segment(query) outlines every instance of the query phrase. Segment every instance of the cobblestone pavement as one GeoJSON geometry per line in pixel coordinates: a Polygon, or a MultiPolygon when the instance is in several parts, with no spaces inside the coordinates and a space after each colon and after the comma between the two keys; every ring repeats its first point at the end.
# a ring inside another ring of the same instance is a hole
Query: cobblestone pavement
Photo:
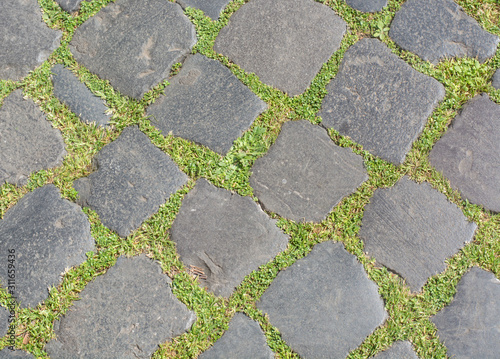
{"type": "Polygon", "coordinates": [[[170,0],[8,0],[0,2],[0,358],[378,358],[500,358],[500,6],[497,0],[170,0]]]}

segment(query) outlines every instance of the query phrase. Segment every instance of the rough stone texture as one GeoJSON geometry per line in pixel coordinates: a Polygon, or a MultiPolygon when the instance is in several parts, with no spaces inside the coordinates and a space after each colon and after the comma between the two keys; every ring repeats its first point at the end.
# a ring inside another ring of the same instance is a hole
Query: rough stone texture
{"type": "MultiPolygon", "coordinates": [[[[90,233],[90,225],[87,218],[79,206],[61,198],[59,190],[53,184],[48,184],[27,194],[13,207],[7,211],[4,217],[0,222],[0,252],[2,257],[7,258],[9,249],[15,249],[16,261],[16,296],[22,307],[34,307],[48,296],[47,287],[52,286],[57,286],[61,279],[60,275],[72,266],[79,265],[87,259],[85,253],[94,250],[94,241],[90,233]]],[[[0,266],[0,278],[3,283],[7,283],[7,266],[0,266]]]]}
{"type": "Polygon", "coordinates": [[[387,0],[346,0],[346,3],[353,8],[360,11],[365,12],[377,12],[382,10],[387,4],[387,0]]]}
{"type": "Polygon", "coordinates": [[[362,266],[355,257],[346,251],[341,243],[324,242],[315,246],[309,255],[299,260],[278,275],[257,303],[257,307],[269,315],[271,324],[278,328],[283,339],[303,358],[345,358],[350,350],[355,349],[374,330],[384,322],[387,317],[383,302],[378,293],[378,288],[375,283],[369,280],[362,266]]]}
{"type": "Polygon", "coordinates": [[[265,359],[274,359],[274,354],[267,345],[266,338],[258,323],[252,320],[242,313],[236,313],[230,323],[228,331],[210,348],[198,357],[201,359],[229,359],[242,358],[265,359]]]}
{"type": "Polygon", "coordinates": [[[286,249],[288,237],[275,226],[276,220],[271,220],[251,198],[239,196],[221,188],[217,188],[202,178],[197,181],[196,185],[185,197],[179,212],[171,227],[171,238],[177,245],[177,250],[182,261],[188,266],[198,267],[205,275],[199,277],[201,285],[218,295],[228,297],[246,276],[261,265],[265,264],[271,260],[280,252],[286,249]]]}
{"type": "MultiPolygon", "coordinates": [[[[55,0],[61,7],[64,10],[71,13],[72,12],[79,10],[81,2],[84,1],[85,0],[59,0],[55,0]]],[[[92,1],[90,0],[86,0],[85,1],[92,1]]]]}
{"type": "Polygon", "coordinates": [[[117,140],[102,148],[93,161],[96,170],[87,177],[79,179],[74,183],[74,187],[79,193],[79,203],[95,210],[99,215],[100,219],[104,225],[115,231],[122,237],[126,237],[134,230],[141,226],[144,221],[156,212],[159,208],[169,197],[187,182],[188,178],[166,154],[152,144],[147,136],[140,131],[136,125],[125,129],[117,140]]]}
{"type": "Polygon", "coordinates": [[[202,10],[205,14],[214,20],[216,20],[219,18],[220,14],[231,0],[209,0],[211,1],[203,0],[176,0],[183,8],[191,7],[202,10]]]}
{"type": "Polygon", "coordinates": [[[59,45],[62,32],[50,29],[42,20],[42,13],[37,1],[29,0],[11,0],[0,2],[0,23],[2,27],[2,31],[0,45],[0,79],[17,81],[26,76],[32,70],[46,60],[50,55],[59,45]]]}
{"type": "Polygon", "coordinates": [[[497,70],[493,76],[492,81],[492,86],[496,89],[500,90],[500,69],[498,70],[497,70]]]}
{"type": "Polygon", "coordinates": [[[56,339],[47,344],[46,349],[52,359],[83,358],[128,358],[132,359],[149,358],[158,349],[158,345],[189,330],[196,319],[195,313],[191,311],[173,295],[170,286],[171,280],[163,274],[160,266],[144,256],[130,258],[120,257],[115,265],[104,274],[88,284],[77,300],[62,319],[54,324],[56,339]]]}
{"type": "Polygon", "coordinates": [[[25,185],[30,174],[39,170],[52,168],[61,165],[63,158],[66,154],[65,147],[60,131],[52,127],[51,123],[47,121],[44,115],[31,99],[24,100],[21,90],[16,90],[4,99],[0,112],[0,185],[6,182],[17,185],[25,185]]]}
{"type": "Polygon", "coordinates": [[[111,85],[125,95],[139,99],[148,91],[167,77],[173,64],[183,59],[190,51],[196,42],[196,35],[194,26],[184,14],[181,7],[177,4],[162,0],[118,0],[103,8],[95,15],[78,28],[70,44],[70,48],[76,60],[100,77],[110,81],[111,85]]]}
{"type": "Polygon", "coordinates": [[[443,85],[434,79],[416,71],[394,54],[380,40],[364,38],[347,50],[341,64],[337,75],[327,86],[328,93],[323,102],[322,109],[319,114],[322,118],[325,126],[332,127],[343,135],[347,135],[360,144],[367,150],[380,157],[397,165],[402,163],[413,142],[417,138],[438,102],[444,98],[445,92],[443,85]]]}
{"type": "Polygon", "coordinates": [[[441,272],[445,269],[445,260],[459,251],[465,243],[472,240],[477,224],[468,221],[460,209],[454,204],[448,201],[444,195],[431,187],[428,183],[417,184],[405,176],[393,187],[386,189],[377,189],[365,210],[359,235],[364,242],[366,252],[380,263],[402,276],[406,281],[412,291],[420,291],[428,278],[441,272]]]}
{"type": "Polygon", "coordinates": [[[252,169],[253,173],[250,178],[250,185],[254,188],[254,193],[263,204],[265,209],[275,212],[284,217],[297,221],[321,221],[343,198],[356,190],[368,177],[367,173],[363,166],[363,158],[353,153],[351,149],[339,147],[333,143],[324,129],[303,120],[301,121],[291,121],[284,124],[275,144],[271,147],[266,156],[257,160],[252,169]]]}
{"type": "MultiPolygon", "coordinates": [[[[6,308],[0,307],[0,337],[2,337],[6,335],[9,327],[9,321],[8,323],[9,317],[9,312],[6,308]]],[[[5,283],[1,283],[3,288],[7,289],[7,285],[5,283]]]]}
{"type": "Polygon", "coordinates": [[[483,30],[477,22],[466,14],[460,6],[451,0],[407,0],[396,14],[392,22],[389,35],[400,47],[416,54],[423,59],[436,64],[442,59],[453,57],[477,57],[480,62],[484,62],[495,54],[499,39],[498,37],[483,30]]]}
{"type": "Polygon", "coordinates": [[[459,359],[473,358],[496,359],[500,351],[500,282],[493,273],[474,267],[470,272],[464,275],[457,287],[457,292],[451,303],[430,319],[438,329],[437,333],[440,339],[448,349],[447,356],[459,359]]]}
{"type": "Polygon", "coordinates": [[[500,106],[491,101],[486,93],[475,97],[466,104],[461,112],[454,120],[450,128],[434,146],[430,154],[430,162],[449,179],[452,186],[460,191],[463,197],[474,203],[481,205],[490,210],[500,213],[500,156],[500,106]]]}
{"type": "Polygon", "coordinates": [[[237,12],[233,14],[228,25],[221,30],[215,42],[214,50],[227,56],[232,61],[239,65],[247,72],[254,72],[264,83],[277,88],[293,96],[298,95],[305,91],[322,66],[340,46],[341,41],[346,29],[346,23],[328,7],[311,0],[252,0],[241,7],[237,12]]]}
{"type": "Polygon", "coordinates": [[[15,350],[13,351],[7,348],[4,348],[4,349],[0,351],[0,359],[35,359],[36,357],[29,353],[21,350],[15,350]]]}
{"type": "Polygon", "coordinates": [[[209,59],[197,53],[186,60],[178,75],[172,78],[165,90],[165,95],[160,97],[155,103],[149,107],[147,114],[152,116],[150,121],[166,135],[171,131],[176,135],[204,145],[223,155],[230,149],[235,139],[248,129],[257,116],[267,108],[266,103],[261,100],[245,86],[224,66],[220,62],[209,59]]]}
{"type": "Polygon", "coordinates": [[[418,358],[414,351],[410,342],[406,341],[400,341],[395,343],[387,350],[380,353],[373,358],[375,359],[418,359],[418,358]]]}

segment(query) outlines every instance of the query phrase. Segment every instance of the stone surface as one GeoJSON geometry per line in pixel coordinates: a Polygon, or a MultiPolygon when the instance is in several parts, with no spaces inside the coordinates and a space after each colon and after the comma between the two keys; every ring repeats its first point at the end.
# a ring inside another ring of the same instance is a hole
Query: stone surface
{"type": "Polygon", "coordinates": [[[377,12],[382,10],[387,4],[387,0],[346,0],[346,3],[353,8],[360,11],[365,12],[377,12]]]}
{"type": "Polygon", "coordinates": [[[171,239],[176,243],[176,247],[181,259],[186,266],[198,267],[205,276],[199,276],[200,284],[217,295],[228,297],[246,276],[271,260],[280,252],[286,249],[288,237],[275,226],[276,220],[271,220],[250,197],[243,197],[221,188],[217,188],[201,177],[197,182],[195,186],[186,196],[171,229],[171,239]]]}
{"type": "MultiPolygon", "coordinates": [[[[0,337],[2,337],[6,335],[9,327],[9,321],[8,323],[9,317],[9,312],[6,308],[2,307],[0,307],[0,337]]],[[[2,282],[1,284],[4,289],[7,289],[7,285],[2,282]]]]}
{"type": "Polygon", "coordinates": [[[492,85],[495,89],[500,90],[500,69],[498,70],[497,70],[493,76],[492,81],[492,85]]]}
{"type": "Polygon", "coordinates": [[[440,100],[444,99],[445,91],[443,85],[434,79],[416,71],[390,51],[385,44],[376,39],[364,38],[347,50],[335,78],[327,86],[327,95],[323,101],[322,109],[319,114],[322,118],[325,126],[332,127],[343,135],[351,137],[354,141],[362,145],[364,149],[383,159],[398,165],[402,163],[412,144],[421,132],[428,118],[440,100]]]}
{"type": "Polygon", "coordinates": [[[81,83],[73,73],[58,63],[52,69],[52,80],[54,87],[54,95],[62,102],[84,122],[88,124],[94,122],[98,125],[107,125],[111,117],[105,113],[108,109],[100,98],[96,96],[89,90],[85,84],[81,83]]]}
{"type": "Polygon", "coordinates": [[[400,341],[395,343],[388,349],[380,353],[373,358],[375,359],[418,359],[418,358],[414,351],[410,342],[406,341],[400,341]]]}
{"type": "Polygon", "coordinates": [[[354,192],[368,177],[367,173],[363,166],[363,158],[353,153],[351,149],[339,147],[333,143],[324,129],[303,120],[301,121],[290,121],[284,124],[275,144],[271,147],[266,156],[258,159],[252,169],[250,184],[254,190],[254,194],[266,209],[277,213],[281,216],[297,221],[320,221],[346,196],[354,192]]]}
{"type": "Polygon", "coordinates": [[[436,64],[444,58],[461,57],[477,57],[480,62],[484,62],[495,54],[499,39],[498,37],[483,30],[473,18],[468,16],[458,4],[451,0],[407,0],[396,14],[391,24],[389,35],[400,47],[416,54],[425,60],[436,64]]]}
{"type": "Polygon", "coordinates": [[[247,130],[258,115],[267,108],[267,104],[261,100],[245,86],[224,66],[218,61],[209,59],[202,55],[197,54],[188,58],[183,65],[179,73],[169,81],[170,85],[166,87],[164,95],[148,108],[147,114],[152,116],[150,119],[154,126],[162,130],[165,135],[172,131],[173,135],[182,137],[206,146],[223,155],[230,149],[235,139],[242,135],[243,131],[247,130]]]}
{"type": "MultiPolygon", "coordinates": [[[[71,13],[72,12],[79,10],[81,2],[84,1],[85,0],[59,0],[55,0],[61,7],[64,10],[71,13]]],[[[92,1],[90,0],[86,0],[85,1],[92,1]]]]}
{"type": "Polygon", "coordinates": [[[190,51],[196,42],[196,35],[194,26],[184,14],[181,7],[177,4],[162,0],[118,0],[103,8],[94,16],[88,20],[77,29],[70,43],[70,48],[76,60],[81,63],[88,69],[102,78],[110,81],[111,85],[125,95],[138,99],[168,76],[173,64],[182,60],[190,51]]]}
{"type": "MultiPolygon", "coordinates": [[[[61,282],[61,274],[71,267],[82,264],[86,259],[86,252],[95,250],[93,238],[90,233],[90,225],[87,218],[78,205],[61,198],[59,190],[53,184],[48,184],[27,194],[14,206],[7,211],[4,217],[0,222],[0,233],[1,253],[2,257],[7,258],[9,249],[15,249],[16,278],[16,296],[22,307],[34,307],[48,296],[47,287],[56,286],[61,282]]],[[[7,266],[0,266],[0,278],[2,283],[7,283],[7,266]]]]}
{"type": "Polygon", "coordinates": [[[368,278],[362,266],[355,257],[346,251],[341,243],[333,243],[329,241],[315,246],[308,256],[299,260],[278,275],[257,303],[258,308],[269,315],[271,324],[277,327],[283,339],[303,358],[345,358],[349,352],[361,344],[368,335],[384,322],[387,317],[382,299],[378,293],[378,286],[368,278]]]}
{"type": "Polygon", "coordinates": [[[39,5],[37,1],[29,0],[11,0],[0,2],[0,22],[2,29],[0,45],[0,80],[12,80],[16,81],[28,75],[29,71],[33,70],[47,59],[50,55],[59,45],[62,32],[50,29],[42,20],[42,13],[39,5]]]}
{"type": "Polygon", "coordinates": [[[490,210],[500,212],[500,161],[500,106],[491,101],[486,93],[475,97],[466,104],[459,115],[454,119],[449,129],[434,146],[429,157],[431,164],[448,178],[452,186],[460,191],[463,197],[473,203],[481,205],[490,210]]]}
{"type": "Polygon", "coordinates": [[[0,351],[0,359],[28,359],[35,359],[36,357],[29,353],[21,350],[15,350],[13,351],[7,348],[4,348],[4,349],[0,351]]]}
{"type": "Polygon", "coordinates": [[[178,190],[187,182],[188,178],[167,155],[151,143],[148,137],[135,126],[125,129],[115,141],[102,148],[93,161],[96,170],[87,177],[81,178],[74,182],[74,187],[79,193],[79,204],[90,207],[97,212],[103,224],[116,232],[122,237],[126,237],[134,230],[140,227],[143,222],[157,211],[161,205],[165,203],[169,196],[178,190]]]}
{"type": "Polygon", "coordinates": [[[232,15],[228,25],[221,30],[215,42],[214,50],[224,55],[248,72],[254,72],[264,83],[277,88],[293,96],[303,93],[324,64],[340,46],[341,41],[346,29],[346,23],[328,7],[311,0],[252,0],[244,5],[232,15]]]}
{"type": "Polygon", "coordinates": [[[359,236],[363,240],[366,252],[380,263],[397,273],[405,279],[412,291],[420,291],[428,278],[445,270],[445,260],[458,252],[464,244],[472,240],[477,224],[468,221],[460,209],[454,204],[448,201],[444,195],[431,187],[429,183],[417,184],[405,176],[394,187],[377,189],[365,210],[359,236]]]}
{"type": "Polygon", "coordinates": [[[496,359],[500,351],[500,282],[493,273],[474,267],[471,271],[464,275],[457,286],[457,292],[449,305],[435,315],[431,320],[438,329],[437,334],[448,350],[448,356],[458,359],[473,358],[496,359]]]}
{"type": "Polygon", "coordinates": [[[66,154],[64,141],[59,130],[52,127],[51,123],[47,121],[44,115],[31,99],[24,100],[21,90],[16,90],[4,99],[0,112],[0,185],[6,182],[17,185],[25,185],[30,174],[39,170],[52,168],[61,165],[63,158],[66,154]]]}
{"type": "Polygon", "coordinates": [[[203,0],[176,0],[183,8],[191,7],[202,10],[205,14],[214,20],[218,19],[220,14],[231,0],[209,0],[211,1],[203,0]]]}
{"type": "Polygon", "coordinates": [[[199,356],[200,359],[230,359],[241,358],[264,359],[273,359],[275,356],[267,345],[266,338],[258,323],[252,320],[242,313],[236,313],[230,323],[228,331],[210,348],[199,356]]]}
{"type": "Polygon", "coordinates": [[[54,327],[56,338],[47,344],[46,349],[52,359],[83,358],[128,358],[132,359],[149,358],[158,349],[158,345],[189,330],[196,319],[195,313],[191,311],[173,295],[170,287],[171,281],[162,271],[160,265],[143,256],[131,258],[120,257],[115,266],[109,269],[107,273],[90,282],[80,294],[80,300],[76,301],[59,322],[55,322],[54,327]]]}

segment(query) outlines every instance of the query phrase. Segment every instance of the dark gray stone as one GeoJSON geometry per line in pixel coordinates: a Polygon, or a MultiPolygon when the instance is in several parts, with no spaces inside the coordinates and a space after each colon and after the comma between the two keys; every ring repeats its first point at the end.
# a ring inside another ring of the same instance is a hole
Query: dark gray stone
{"type": "Polygon", "coordinates": [[[429,183],[417,184],[405,176],[394,187],[377,189],[365,210],[359,235],[364,243],[366,252],[380,263],[397,273],[404,278],[412,291],[420,291],[428,278],[441,272],[446,269],[445,260],[459,251],[464,244],[472,240],[477,225],[467,219],[456,205],[448,201],[444,195],[431,187],[429,183]]]}
{"type": "Polygon", "coordinates": [[[220,14],[231,0],[209,0],[211,1],[203,0],[176,0],[183,8],[191,7],[202,10],[205,14],[214,20],[216,20],[219,18],[220,14]]]}
{"type": "Polygon", "coordinates": [[[416,54],[425,60],[437,64],[441,59],[453,57],[477,57],[480,62],[484,62],[495,54],[499,39],[498,37],[483,30],[477,22],[466,14],[460,6],[451,0],[407,0],[396,14],[392,22],[389,35],[400,47],[416,54]]]}
{"type": "Polygon", "coordinates": [[[88,69],[102,78],[110,81],[111,85],[125,95],[139,99],[147,92],[163,80],[168,77],[173,64],[182,60],[190,51],[196,42],[196,35],[194,26],[184,14],[181,7],[177,4],[162,0],[118,0],[102,9],[77,29],[70,43],[70,48],[76,60],[81,63],[88,69]]]}
{"type": "Polygon", "coordinates": [[[172,78],[165,90],[165,96],[161,96],[148,110],[146,114],[151,115],[151,122],[166,135],[171,131],[174,135],[179,136],[204,145],[221,154],[225,155],[232,145],[234,140],[247,130],[258,115],[266,109],[267,105],[254,94],[233,75],[230,70],[217,61],[209,59],[197,53],[186,60],[178,75],[172,78]]]}
{"type": "Polygon", "coordinates": [[[328,93],[324,100],[320,115],[325,126],[331,127],[362,145],[364,149],[380,157],[397,165],[402,163],[413,142],[421,132],[428,118],[440,100],[444,99],[445,91],[443,85],[434,79],[416,71],[390,51],[388,47],[377,39],[364,38],[347,50],[341,64],[337,75],[326,88],[328,93]]]}
{"type": "Polygon", "coordinates": [[[276,142],[270,149],[266,156],[257,160],[253,167],[250,182],[255,194],[266,209],[277,213],[281,216],[297,221],[320,221],[346,196],[354,192],[368,177],[367,173],[363,166],[363,158],[353,153],[352,149],[339,147],[333,143],[324,129],[303,120],[301,121],[290,121],[284,124],[276,142]]]}
{"type": "Polygon", "coordinates": [[[353,8],[359,11],[366,12],[377,12],[382,10],[387,4],[387,0],[346,0],[346,3],[353,8]]]}
{"type": "Polygon", "coordinates": [[[236,313],[230,323],[228,331],[210,348],[198,357],[201,359],[233,359],[237,358],[268,359],[274,359],[274,354],[267,345],[266,338],[258,323],[252,320],[242,313],[236,313]]]}
{"type": "Polygon", "coordinates": [[[438,329],[437,333],[440,339],[448,349],[447,356],[459,359],[472,358],[497,359],[500,352],[500,282],[493,273],[474,267],[470,272],[464,275],[457,287],[457,292],[451,303],[431,319],[438,329]]]}
{"type": "Polygon", "coordinates": [[[5,182],[17,185],[25,185],[30,174],[39,170],[52,168],[61,165],[63,158],[66,154],[64,141],[59,130],[52,127],[51,123],[47,121],[44,115],[31,99],[24,100],[21,90],[16,90],[5,99],[0,110],[0,185],[5,182]]]}
{"type": "Polygon", "coordinates": [[[196,319],[195,313],[191,311],[173,295],[170,287],[171,281],[162,271],[160,265],[142,255],[134,258],[119,257],[115,266],[109,269],[107,273],[90,282],[80,294],[80,300],[76,301],[60,321],[54,323],[55,339],[48,343],[45,349],[52,359],[83,358],[135,359],[140,358],[149,358],[158,349],[158,345],[189,330],[196,319]]]}
{"type": "Polygon", "coordinates": [[[500,179],[500,106],[491,101],[486,93],[477,96],[466,103],[462,111],[454,120],[450,128],[434,146],[429,157],[431,164],[448,178],[452,186],[460,191],[463,197],[473,203],[479,204],[492,211],[500,212],[500,189],[499,185],[500,179]]]}
{"type": "MultiPolygon", "coordinates": [[[[22,307],[34,307],[48,296],[48,287],[58,285],[61,280],[61,274],[71,267],[82,264],[86,259],[86,252],[95,250],[93,238],[90,233],[90,225],[87,218],[80,207],[69,201],[61,198],[59,190],[53,184],[48,184],[27,194],[13,207],[7,211],[4,217],[0,222],[0,239],[1,257],[7,258],[9,249],[15,249],[16,259],[15,295],[20,302],[22,307]]],[[[7,283],[7,266],[0,266],[0,276],[2,283],[7,283]]]]}
{"type": "Polygon", "coordinates": [[[500,69],[498,70],[497,70],[493,76],[492,81],[492,85],[495,89],[500,90],[500,69]]]}
{"type": "Polygon", "coordinates": [[[52,79],[54,87],[54,94],[59,100],[67,105],[71,111],[75,113],[82,121],[88,124],[94,122],[98,125],[105,125],[109,123],[111,116],[106,114],[107,108],[101,99],[96,96],[89,90],[85,84],[81,83],[73,73],[58,63],[52,69],[53,74],[52,79]]]}
{"type": "Polygon", "coordinates": [[[50,29],[42,20],[42,13],[38,2],[34,0],[10,0],[8,1],[0,1],[0,22],[2,29],[0,45],[0,79],[17,81],[26,76],[29,72],[44,62],[59,45],[62,32],[50,29]]]}
{"type": "Polygon", "coordinates": [[[90,207],[97,212],[103,224],[115,231],[122,237],[126,237],[134,230],[140,227],[143,222],[157,211],[161,205],[165,203],[169,196],[178,190],[187,182],[188,178],[167,155],[151,143],[148,137],[135,126],[125,128],[117,140],[102,148],[93,161],[96,170],[87,177],[81,178],[74,182],[74,187],[79,193],[79,204],[90,207]]]}
{"type": "Polygon", "coordinates": [[[171,238],[176,243],[178,252],[185,265],[198,267],[205,275],[199,277],[201,285],[218,295],[229,297],[232,292],[249,273],[273,259],[278,253],[286,249],[288,237],[275,226],[276,220],[271,220],[251,198],[241,196],[220,188],[217,188],[202,178],[197,181],[196,185],[185,197],[179,212],[171,227],[171,238]]]}
{"type": "MultiPolygon", "coordinates": [[[[8,322],[9,318],[9,312],[6,308],[0,307],[0,337],[6,336],[10,323],[8,322]]],[[[7,284],[5,283],[1,283],[3,288],[7,289],[7,284]]]]}
{"type": "Polygon", "coordinates": [[[406,341],[400,341],[395,343],[387,350],[380,353],[373,358],[375,359],[418,359],[418,358],[414,351],[410,342],[406,341]]]}
{"type": "Polygon", "coordinates": [[[4,348],[4,349],[0,351],[0,359],[15,359],[36,359],[36,357],[29,353],[21,350],[15,350],[13,351],[8,348],[4,348]]]}
{"type": "Polygon", "coordinates": [[[254,72],[264,83],[277,88],[293,96],[303,93],[324,64],[340,46],[341,41],[346,29],[346,23],[327,6],[311,0],[252,0],[241,7],[237,12],[233,14],[227,26],[221,30],[215,42],[214,50],[227,56],[230,60],[239,65],[247,72],[254,72]]]}
{"type": "MultiPolygon", "coordinates": [[[[84,1],[85,0],[59,0],[55,0],[61,7],[64,10],[71,13],[72,12],[79,10],[81,2],[84,1]]],[[[86,0],[85,1],[92,1],[90,0],[86,0]]]]}
{"type": "Polygon", "coordinates": [[[368,278],[362,266],[355,257],[346,251],[341,243],[333,243],[329,241],[315,246],[309,255],[299,260],[278,275],[257,303],[258,308],[269,315],[271,324],[277,327],[283,339],[303,358],[345,358],[349,352],[361,344],[368,335],[385,321],[387,317],[382,299],[378,293],[378,286],[368,278]]]}

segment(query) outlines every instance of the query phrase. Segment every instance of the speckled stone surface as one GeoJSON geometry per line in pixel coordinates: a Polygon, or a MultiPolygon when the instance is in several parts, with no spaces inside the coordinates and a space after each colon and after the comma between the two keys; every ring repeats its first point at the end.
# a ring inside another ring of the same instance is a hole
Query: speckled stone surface
{"type": "Polygon", "coordinates": [[[29,353],[22,350],[15,350],[13,351],[7,348],[6,348],[0,351],[0,359],[34,359],[37,358],[33,355],[29,353]]]}
{"type": "Polygon", "coordinates": [[[231,0],[209,0],[211,1],[203,0],[176,0],[183,8],[191,7],[202,10],[203,12],[213,20],[217,20],[219,18],[220,14],[231,0]]]}
{"type": "Polygon", "coordinates": [[[390,348],[376,355],[373,359],[418,359],[418,358],[414,351],[410,342],[406,341],[399,341],[394,343],[390,348]]]}
{"type": "Polygon", "coordinates": [[[497,70],[493,76],[492,79],[492,85],[495,89],[500,90],[500,70],[497,70]]]}
{"type": "Polygon", "coordinates": [[[90,0],[55,0],[61,7],[64,10],[68,12],[72,13],[80,9],[80,4],[81,6],[82,1],[92,1],[90,0]]]}
{"type": "Polygon", "coordinates": [[[387,4],[387,0],[346,0],[346,3],[353,8],[360,11],[365,12],[377,12],[382,10],[387,4]]]}
{"type": "MultiPolygon", "coordinates": [[[[9,326],[9,321],[8,323],[9,317],[9,312],[6,308],[2,307],[0,307],[0,337],[1,337],[5,336],[8,330],[9,326]]],[[[6,291],[7,289],[7,283],[3,283],[4,279],[2,278],[2,286],[6,291]]]]}

